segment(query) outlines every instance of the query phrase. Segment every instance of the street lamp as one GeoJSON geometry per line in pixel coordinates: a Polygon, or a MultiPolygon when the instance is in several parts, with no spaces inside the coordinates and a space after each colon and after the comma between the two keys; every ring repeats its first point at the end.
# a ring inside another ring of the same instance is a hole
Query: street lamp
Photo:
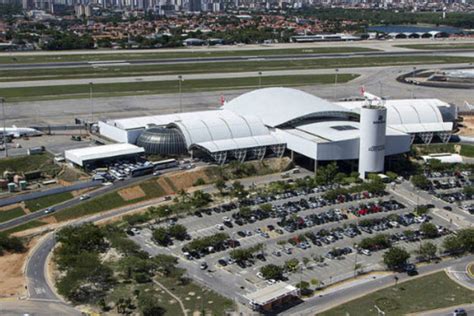
{"type": "Polygon", "coordinates": [[[337,91],[338,75],[339,70],[337,67],[335,70],[335,80],[334,95],[334,99],[337,100],[337,91]]]}
{"type": "Polygon", "coordinates": [[[181,114],[182,112],[182,82],[183,78],[182,75],[180,75],[178,76],[179,92],[179,108],[181,114]]]}
{"type": "Polygon", "coordinates": [[[90,108],[91,114],[90,123],[92,124],[94,120],[94,107],[92,98],[93,92],[93,82],[89,82],[89,96],[90,108]]]}
{"type": "Polygon", "coordinates": [[[2,108],[3,127],[3,138],[5,153],[5,157],[8,157],[7,138],[6,127],[6,121],[5,108],[5,104],[4,106],[5,99],[2,97],[0,97],[0,100],[2,108]]]}
{"type": "Polygon", "coordinates": [[[259,88],[261,88],[262,82],[262,72],[258,72],[259,78],[259,88]]]}

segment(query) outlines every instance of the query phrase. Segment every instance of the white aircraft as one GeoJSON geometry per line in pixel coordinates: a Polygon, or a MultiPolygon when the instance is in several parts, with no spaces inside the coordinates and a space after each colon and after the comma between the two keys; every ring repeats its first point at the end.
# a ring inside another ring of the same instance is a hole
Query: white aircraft
{"type": "Polygon", "coordinates": [[[17,138],[25,136],[39,136],[43,133],[33,128],[21,127],[16,127],[14,124],[11,128],[9,127],[5,127],[7,128],[0,127],[0,135],[4,136],[2,135],[6,132],[6,136],[10,136],[16,138],[17,138]]]}
{"type": "Polygon", "coordinates": [[[474,109],[474,105],[473,105],[469,103],[467,102],[469,101],[464,101],[465,106],[467,107],[469,111],[473,111],[474,109]]]}
{"type": "Polygon", "coordinates": [[[366,91],[364,86],[362,86],[360,90],[361,96],[365,98],[365,99],[369,104],[376,105],[383,105],[383,101],[384,101],[381,97],[377,96],[366,91]]]}

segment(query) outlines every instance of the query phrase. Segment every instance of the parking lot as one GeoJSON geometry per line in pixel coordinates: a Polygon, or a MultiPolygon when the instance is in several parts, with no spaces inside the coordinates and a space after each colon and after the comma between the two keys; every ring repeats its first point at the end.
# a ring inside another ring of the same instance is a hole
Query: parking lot
{"type": "MultiPolygon", "coordinates": [[[[461,172],[426,172],[425,175],[431,184],[430,188],[428,189],[428,193],[448,203],[457,205],[461,208],[473,214],[474,210],[472,200],[473,196],[465,192],[464,188],[474,185],[471,178],[471,172],[467,171],[463,171],[461,172]]],[[[450,206],[445,208],[449,210],[450,206]]]]}
{"type": "MultiPolygon", "coordinates": [[[[238,209],[236,205],[228,204],[223,207],[208,208],[176,222],[186,227],[192,239],[226,233],[233,242],[228,244],[221,249],[214,249],[210,252],[190,253],[182,249],[189,241],[175,241],[168,247],[158,246],[152,239],[152,230],[146,227],[130,237],[151,254],[163,253],[172,254],[180,258],[181,265],[186,268],[191,275],[199,280],[207,280],[209,287],[219,290],[224,286],[242,295],[255,289],[265,286],[270,282],[259,277],[258,273],[261,267],[270,263],[282,266],[290,259],[297,258],[300,264],[297,272],[284,274],[293,285],[301,280],[309,282],[314,279],[318,280],[322,286],[353,277],[356,273],[382,269],[382,251],[365,251],[356,249],[355,245],[365,238],[381,233],[391,235],[392,244],[396,244],[413,253],[420,245],[421,236],[417,232],[423,222],[429,221],[438,226],[441,236],[450,224],[441,218],[418,217],[410,214],[414,206],[406,201],[400,201],[387,194],[382,196],[371,196],[367,194],[355,194],[348,198],[333,203],[322,198],[323,190],[308,190],[288,192],[268,198],[254,197],[238,209]],[[252,259],[242,263],[238,263],[231,259],[229,254],[234,247],[245,249],[263,243],[263,250],[252,259]],[[271,204],[271,211],[263,212],[261,206],[271,204]],[[409,230],[416,234],[408,238],[402,233],[409,230]],[[208,268],[201,270],[200,266],[204,261],[208,268]],[[240,216],[244,208],[246,217],[240,216]],[[228,283],[230,276],[233,282],[228,283]]],[[[443,237],[429,240],[439,245],[443,237]]],[[[168,227],[172,223],[161,224],[168,227]]]]}

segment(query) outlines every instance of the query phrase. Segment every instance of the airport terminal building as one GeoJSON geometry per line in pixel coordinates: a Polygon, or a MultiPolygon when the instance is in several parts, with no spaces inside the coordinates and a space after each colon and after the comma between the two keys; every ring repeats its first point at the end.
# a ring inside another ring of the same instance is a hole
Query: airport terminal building
{"type": "Polygon", "coordinates": [[[194,156],[212,160],[220,164],[230,160],[242,161],[252,159],[261,159],[268,156],[281,156],[286,152],[303,156],[314,161],[316,167],[318,161],[330,161],[359,160],[359,172],[363,175],[369,172],[379,172],[384,170],[384,157],[407,152],[413,142],[431,143],[433,141],[448,142],[455,126],[456,112],[455,107],[436,99],[431,99],[372,101],[331,102],[299,90],[287,88],[266,88],[248,92],[226,103],[221,107],[215,110],[129,118],[103,121],[98,122],[101,135],[116,142],[136,144],[150,154],[177,155],[189,152],[194,156]]]}

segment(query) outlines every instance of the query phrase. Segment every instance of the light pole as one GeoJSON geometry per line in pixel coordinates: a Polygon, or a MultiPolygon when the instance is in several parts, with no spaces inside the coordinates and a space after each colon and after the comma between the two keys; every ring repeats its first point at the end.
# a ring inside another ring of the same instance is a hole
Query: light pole
{"type": "Polygon", "coordinates": [[[90,106],[91,116],[90,121],[91,125],[92,125],[94,118],[94,108],[92,96],[93,96],[93,82],[89,82],[89,98],[90,106]]]}
{"type": "Polygon", "coordinates": [[[181,114],[182,112],[182,77],[183,79],[182,75],[180,75],[178,76],[179,92],[179,108],[181,114]]]}
{"type": "Polygon", "coordinates": [[[259,88],[261,88],[262,80],[262,72],[258,72],[259,78],[259,88]]]}
{"type": "Polygon", "coordinates": [[[416,98],[415,97],[415,75],[416,67],[413,67],[412,78],[412,99],[416,98]]]}
{"type": "Polygon", "coordinates": [[[7,138],[6,127],[6,121],[5,108],[5,104],[4,106],[5,99],[2,97],[0,97],[0,101],[2,106],[3,127],[3,138],[5,153],[5,157],[8,157],[7,138]]]}
{"type": "Polygon", "coordinates": [[[335,70],[335,80],[334,95],[334,99],[337,100],[337,91],[338,75],[339,70],[337,67],[335,70]]]}

